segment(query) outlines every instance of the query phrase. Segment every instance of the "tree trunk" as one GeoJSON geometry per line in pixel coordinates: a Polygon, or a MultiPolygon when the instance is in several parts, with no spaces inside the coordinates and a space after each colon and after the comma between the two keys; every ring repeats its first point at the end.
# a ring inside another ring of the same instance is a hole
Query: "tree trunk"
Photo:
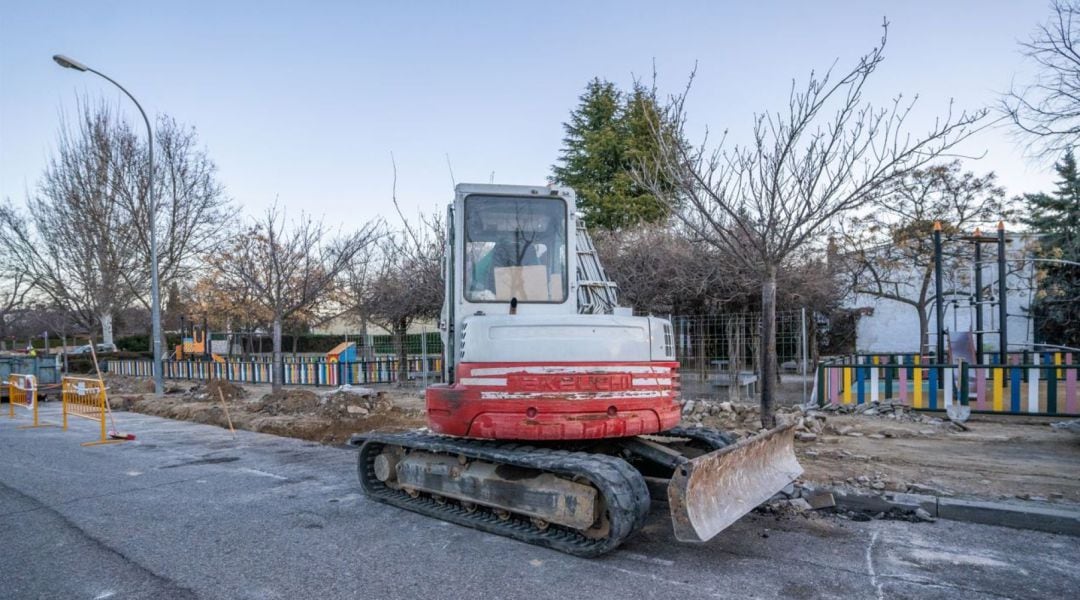
{"type": "Polygon", "coordinates": [[[745,325],[743,315],[730,315],[725,318],[728,341],[728,363],[727,367],[728,385],[728,400],[737,403],[741,400],[741,387],[739,383],[739,374],[743,366],[744,339],[745,325]]]}
{"type": "Polygon", "coordinates": [[[99,317],[102,330],[102,344],[114,344],[113,329],[113,316],[110,314],[101,314],[99,317]]]}
{"type": "Polygon", "coordinates": [[[924,307],[916,307],[919,317],[919,341],[918,352],[920,355],[924,354],[929,346],[929,318],[924,307]]]}
{"type": "Polygon", "coordinates": [[[775,265],[768,265],[766,272],[766,276],[762,286],[762,323],[761,358],[759,368],[759,381],[761,385],[761,421],[763,428],[772,429],[776,424],[774,412],[774,401],[776,350],[776,269],[775,265]]]}
{"type": "Polygon", "coordinates": [[[273,322],[273,337],[272,374],[272,391],[276,392],[281,390],[283,384],[284,374],[284,369],[282,351],[282,320],[280,316],[275,316],[273,322]]]}
{"type": "Polygon", "coordinates": [[[408,358],[406,346],[406,338],[408,326],[406,321],[402,319],[395,324],[394,330],[394,334],[397,358],[398,363],[397,368],[398,373],[397,378],[398,385],[404,385],[408,383],[408,358]]]}
{"type": "Polygon", "coordinates": [[[361,318],[360,337],[360,351],[359,355],[362,360],[369,360],[374,359],[374,352],[371,346],[371,341],[368,334],[368,320],[366,316],[361,318]]]}

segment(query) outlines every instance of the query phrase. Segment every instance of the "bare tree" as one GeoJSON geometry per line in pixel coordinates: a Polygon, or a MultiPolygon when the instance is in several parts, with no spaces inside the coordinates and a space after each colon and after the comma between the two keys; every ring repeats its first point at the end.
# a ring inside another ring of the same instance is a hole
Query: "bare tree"
{"type": "Polygon", "coordinates": [[[81,323],[89,328],[100,323],[104,343],[113,343],[113,316],[126,305],[127,297],[122,286],[123,275],[133,267],[133,223],[118,200],[120,184],[115,167],[123,140],[131,133],[105,103],[95,107],[83,102],[76,122],[70,122],[63,117],[56,149],[35,192],[27,200],[28,219],[9,205],[2,213],[4,221],[0,236],[21,269],[35,280],[38,289],[56,303],[73,312],[81,323]]]}
{"type": "MultiPolygon", "coordinates": [[[[9,324],[16,317],[16,313],[26,308],[27,295],[33,287],[34,282],[32,275],[21,269],[18,261],[6,244],[0,244],[0,350],[6,350],[6,340],[9,335],[9,324]]],[[[0,204],[0,213],[10,209],[0,204]]],[[[0,224],[5,220],[0,217],[0,224]]]]}
{"type": "Polygon", "coordinates": [[[283,213],[273,206],[236,237],[226,250],[209,258],[219,277],[219,286],[228,294],[248,297],[270,315],[273,329],[273,390],[280,390],[284,375],[281,344],[282,326],[284,322],[305,312],[314,310],[327,300],[338,279],[355,255],[378,238],[379,225],[373,222],[350,234],[330,238],[328,227],[304,214],[288,228],[283,213]]]}
{"type": "MultiPolygon", "coordinates": [[[[62,115],[57,147],[35,192],[27,199],[27,218],[9,205],[1,213],[0,241],[10,250],[22,272],[28,275],[44,295],[75,313],[80,323],[89,328],[100,323],[104,343],[112,343],[114,317],[137,298],[148,311],[150,267],[147,146],[145,140],[120,119],[108,104],[82,101],[75,121],[62,115]]],[[[155,140],[159,157],[155,170],[161,281],[166,290],[172,282],[189,276],[196,265],[196,257],[218,243],[228,222],[227,201],[215,176],[215,167],[197,143],[194,131],[162,116],[155,140]]]]}
{"type": "MultiPolygon", "coordinates": [[[[671,136],[660,133],[667,129],[654,124],[660,154],[650,167],[639,169],[638,176],[657,196],[671,203],[681,221],[701,239],[737,260],[760,280],[762,313],[761,414],[763,427],[774,427],[774,367],[776,360],[776,322],[777,274],[783,266],[822,241],[835,219],[880,197],[889,184],[945,153],[971,134],[987,111],[954,115],[951,110],[922,135],[910,135],[904,126],[914,104],[897,99],[888,108],[878,109],[863,101],[865,83],[881,63],[886,37],[883,33],[882,44],[860,59],[856,66],[837,78],[831,69],[820,76],[813,72],[801,90],[793,82],[786,111],[755,116],[752,143],[726,150],[723,141],[713,150],[707,139],[695,148],[669,143],[671,136]],[[675,192],[668,192],[662,182],[676,182],[675,192]]],[[[673,120],[680,132],[686,128],[685,92],[672,98],[661,118],[673,120]]]]}
{"type": "MultiPolygon", "coordinates": [[[[222,245],[232,221],[231,206],[216,176],[216,166],[204,149],[200,148],[194,128],[184,126],[168,116],[160,116],[155,129],[155,170],[154,191],[159,262],[159,277],[161,288],[168,289],[176,282],[189,282],[199,266],[201,257],[213,252],[222,245]]],[[[118,187],[118,200],[134,224],[146,224],[151,222],[146,192],[147,184],[147,153],[142,138],[124,138],[115,168],[125,184],[118,187]]],[[[134,296],[146,309],[150,310],[150,245],[149,226],[132,227],[134,257],[132,268],[123,272],[124,281],[134,296]]]]}
{"type": "Polygon", "coordinates": [[[644,225],[631,229],[595,232],[595,242],[607,273],[618,285],[622,301],[640,311],[656,314],[706,313],[730,308],[751,289],[748,280],[739,276],[739,266],[713,246],[702,244],[681,228],[668,225],[644,225]]]}
{"type": "Polygon", "coordinates": [[[1024,53],[1035,65],[1038,72],[1032,81],[1015,86],[1001,99],[1000,110],[1010,119],[1030,145],[1030,149],[1040,156],[1054,158],[1080,142],[1080,4],[1074,0],[1054,0],[1052,4],[1053,14],[1048,21],[1037,28],[1030,40],[1021,44],[1024,53]]]}
{"type": "Polygon", "coordinates": [[[351,289],[352,313],[365,323],[369,320],[392,333],[394,340],[399,384],[406,384],[408,376],[408,349],[405,342],[410,327],[417,319],[438,318],[443,303],[446,225],[440,217],[420,214],[416,223],[410,223],[403,214],[396,198],[397,174],[396,161],[391,153],[393,176],[391,201],[402,223],[401,229],[384,237],[379,247],[378,260],[361,265],[355,263],[350,272],[349,285],[351,289]]]}
{"type": "Polygon", "coordinates": [[[398,362],[398,381],[405,384],[408,374],[406,336],[411,325],[418,319],[434,319],[438,317],[443,301],[443,259],[445,252],[445,225],[439,217],[426,218],[421,215],[417,225],[405,222],[403,230],[386,236],[381,245],[381,258],[364,295],[360,297],[357,309],[363,311],[364,316],[393,334],[398,362]]]}
{"type": "MultiPolygon", "coordinates": [[[[380,248],[376,245],[371,245],[355,255],[343,275],[344,300],[340,304],[340,310],[336,316],[350,318],[359,326],[359,332],[366,345],[369,324],[372,319],[372,308],[367,304],[371,300],[372,286],[380,270],[380,248]]],[[[364,358],[373,358],[373,349],[365,345],[362,350],[364,358]]]]}
{"type": "MultiPolygon", "coordinates": [[[[839,233],[843,251],[840,260],[853,293],[896,302],[910,306],[918,312],[920,349],[927,347],[931,304],[934,300],[932,284],[934,268],[933,228],[935,222],[941,222],[943,236],[971,235],[977,227],[992,228],[995,222],[1006,217],[1007,204],[1004,188],[997,186],[995,174],[991,173],[981,176],[961,171],[959,160],[946,164],[913,171],[893,184],[887,193],[872,203],[872,210],[844,224],[839,233]]],[[[949,275],[959,267],[961,278],[946,277],[951,288],[942,292],[950,295],[966,282],[965,276],[971,255],[970,242],[949,243],[943,253],[949,275]]]]}

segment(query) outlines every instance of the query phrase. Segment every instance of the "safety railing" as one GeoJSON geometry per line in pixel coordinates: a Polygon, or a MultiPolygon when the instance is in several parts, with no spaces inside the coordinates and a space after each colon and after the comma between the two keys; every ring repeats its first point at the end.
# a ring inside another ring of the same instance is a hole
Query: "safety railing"
{"type": "Polygon", "coordinates": [[[36,375],[28,374],[10,374],[8,380],[9,418],[15,418],[15,407],[19,406],[30,411],[32,415],[32,424],[18,427],[21,429],[50,426],[46,424],[41,424],[39,420],[38,387],[36,375]]]}
{"type": "Polygon", "coordinates": [[[819,364],[817,376],[817,398],[820,406],[827,403],[846,405],[885,401],[895,402],[919,410],[945,410],[954,402],[968,405],[976,412],[1061,416],[1080,415],[1080,365],[1073,363],[1073,355],[1066,353],[1029,353],[1030,363],[1022,363],[1023,354],[1009,355],[1011,364],[953,365],[934,364],[926,357],[904,355],[900,357],[878,356],[853,357],[853,362],[832,362],[819,364]]]}
{"type": "MultiPolygon", "coordinates": [[[[397,382],[399,377],[399,362],[397,358],[375,358],[375,359],[347,362],[285,363],[283,383],[287,385],[302,385],[325,386],[380,384],[397,382]]],[[[237,383],[268,384],[272,383],[272,363],[259,362],[164,361],[164,374],[165,378],[201,380],[219,379],[237,383]]],[[[410,357],[406,363],[409,380],[439,381],[442,375],[442,356],[430,356],[425,359],[420,357],[410,357]]],[[[106,360],[106,370],[112,374],[145,377],[152,377],[152,362],[143,360],[106,360]]]]}
{"type": "Polygon", "coordinates": [[[82,443],[81,446],[87,446],[117,443],[125,440],[119,439],[109,439],[106,428],[106,414],[108,410],[106,386],[101,379],[89,377],[77,377],[65,376],[62,380],[62,398],[63,430],[67,430],[69,416],[87,419],[93,421],[100,422],[100,438],[96,440],[82,443]]]}

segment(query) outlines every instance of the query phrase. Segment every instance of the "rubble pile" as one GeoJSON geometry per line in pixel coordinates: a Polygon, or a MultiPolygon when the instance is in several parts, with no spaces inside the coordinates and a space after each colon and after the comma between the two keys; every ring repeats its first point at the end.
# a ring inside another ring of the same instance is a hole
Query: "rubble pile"
{"type": "MultiPolygon", "coordinates": [[[[775,495],[767,502],[756,509],[760,513],[784,516],[800,515],[806,517],[813,516],[815,511],[827,512],[852,521],[866,521],[880,519],[904,520],[914,522],[932,522],[936,520],[929,512],[921,508],[907,510],[896,507],[880,510],[880,503],[871,504],[861,507],[849,502],[840,507],[832,490],[794,481],[775,495]]],[[[878,475],[874,480],[866,479],[871,488],[878,490],[883,488],[874,485],[888,480],[878,475]]],[[[840,495],[846,495],[841,490],[840,495]]]]}
{"type": "Polygon", "coordinates": [[[318,411],[322,416],[344,418],[351,417],[363,417],[376,412],[387,411],[391,409],[394,404],[381,392],[366,388],[344,385],[329,393],[324,395],[320,398],[318,411]]]}

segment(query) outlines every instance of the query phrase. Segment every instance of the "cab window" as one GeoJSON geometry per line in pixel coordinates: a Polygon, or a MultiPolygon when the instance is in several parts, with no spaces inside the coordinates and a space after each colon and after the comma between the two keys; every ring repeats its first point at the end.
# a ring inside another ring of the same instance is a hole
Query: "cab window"
{"type": "Polygon", "coordinates": [[[464,287],[466,300],[473,302],[508,302],[514,297],[520,302],[564,302],[567,296],[567,249],[566,204],[562,199],[538,197],[506,197],[473,195],[465,199],[465,282],[464,287]]]}

